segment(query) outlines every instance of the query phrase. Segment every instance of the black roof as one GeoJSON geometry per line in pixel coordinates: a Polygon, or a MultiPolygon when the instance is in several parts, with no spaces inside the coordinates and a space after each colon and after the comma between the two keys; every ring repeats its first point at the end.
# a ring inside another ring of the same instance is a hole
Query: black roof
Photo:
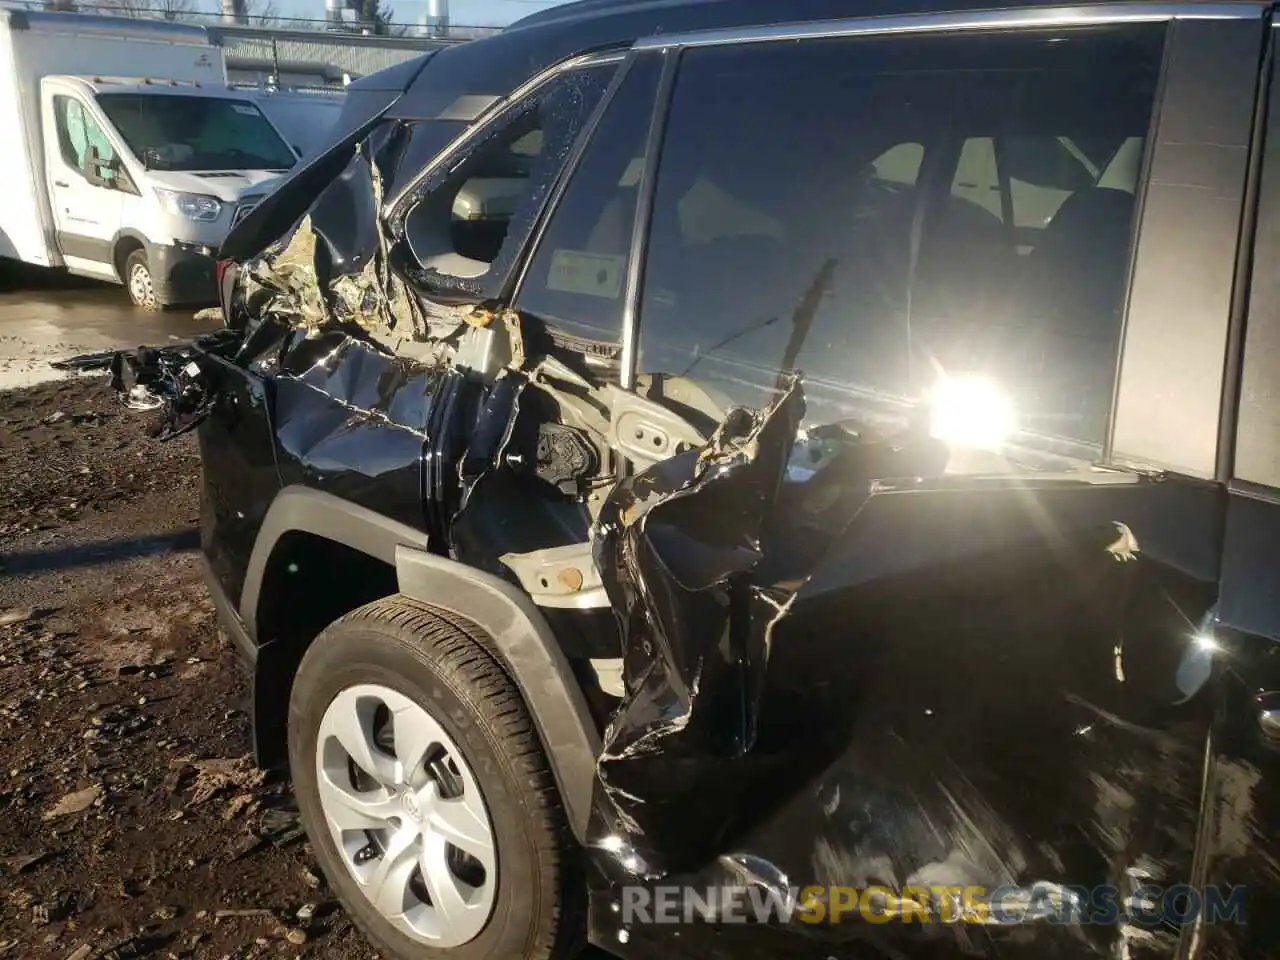
{"type": "MultiPolygon", "coordinates": [[[[846,0],[654,0],[579,0],[525,17],[497,35],[440,50],[393,109],[392,115],[410,119],[434,119],[446,112],[462,97],[503,97],[541,71],[573,55],[614,47],[623,47],[649,36],[695,31],[801,23],[857,17],[892,16],[932,13],[1100,5],[1108,0],[980,0],[867,0],[854,7],[846,0]]],[[[1154,5],[1161,0],[1137,0],[1154,5]]]]}

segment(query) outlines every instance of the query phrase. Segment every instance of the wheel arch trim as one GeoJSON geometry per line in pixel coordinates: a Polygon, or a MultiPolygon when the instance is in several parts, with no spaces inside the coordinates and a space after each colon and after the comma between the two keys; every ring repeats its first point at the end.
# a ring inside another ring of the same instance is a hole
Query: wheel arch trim
{"type": "Polygon", "coordinates": [[[600,739],[585,697],[552,630],[532,600],[513,584],[455,561],[427,552],[427,534],[329,493],[294,484],[280,491],[269,507],[252,550],[239,603],[239,613],[255,644],[262,645],[256,621],[262,586],[272,554],[281,538],[292,532],[304,532],[340,543],[394,567],[401,594],[463,617],[489,636],[495,653],[523,696],[555,777],[572,830],[580,841],[585,838],[591,807],[600,739]]]}
{"type": "Polygon", "coordinates": [[[122,228],[116,232],[110,243],[110,253],[112,264],[116,269],[121,283],[127,282],[124,276],[124,259],[120,254],[122,244],[127,240],[131,245],[135,243],[147,253],[149,263],[151,258],[151,243],[145,235],[133,228],[122,228]]]}
{"type": "Polygon", "coordinates": [[[288,533],[308,533],[349,547],[394,567],[396,559],[395,550],[398,543],[425,550],[428,535],[407,525],[388,518],[372,510],[326,492],[299,485],[291,485],[283,488],[274,498],[263,519],[248,562],[238,609],[251,637],[260,646],[263,641],[258,632],[258,609],[268,565],[279,541],[288,533]]]}

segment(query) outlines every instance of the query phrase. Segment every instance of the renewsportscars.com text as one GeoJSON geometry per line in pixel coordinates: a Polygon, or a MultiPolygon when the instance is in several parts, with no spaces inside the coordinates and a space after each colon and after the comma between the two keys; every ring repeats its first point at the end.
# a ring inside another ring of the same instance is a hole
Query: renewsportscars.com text
{"type": "Polygon", "coordinates": [[[810,886],[782,890],[746,887],[623,886],[619,905],[623,924],[686,924],[700,921],[722,923],[937,923],[1016,924],[1034,921],[1066,924],[1167,923],[1244,923],[1246,891],[1243,887],[1144,886],[1123,891],[1113,885],[1088,888],[1045,883],[1027,887],[935,886],[905,887],[899,892],[886,887],[810,886]]]}

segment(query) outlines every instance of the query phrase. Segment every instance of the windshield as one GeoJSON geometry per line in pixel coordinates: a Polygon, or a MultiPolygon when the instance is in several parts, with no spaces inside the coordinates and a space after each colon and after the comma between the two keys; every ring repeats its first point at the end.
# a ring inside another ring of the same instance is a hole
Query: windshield
{"type": "Polygon", "coordinates": [[[180,95],[107,94],[98,96],[99,103],[135,155],[151,170],[198,171],[225,169],[246,170],[271,170],[291,168],[296,161],[295,155],[255,105],[244,100],[180,95]]]}

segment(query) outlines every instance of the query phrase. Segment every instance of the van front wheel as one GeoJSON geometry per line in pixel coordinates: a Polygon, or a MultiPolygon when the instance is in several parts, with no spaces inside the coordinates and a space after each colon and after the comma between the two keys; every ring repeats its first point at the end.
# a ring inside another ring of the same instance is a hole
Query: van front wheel
{"type": "Polygon", "coordinates": [[[126,260],[124,274],[125,286],[134,305],[145,310],[158,310],[162,307],[158,300],[152,271],[145,250],[139,249],[131,253],[126,260]]]}

